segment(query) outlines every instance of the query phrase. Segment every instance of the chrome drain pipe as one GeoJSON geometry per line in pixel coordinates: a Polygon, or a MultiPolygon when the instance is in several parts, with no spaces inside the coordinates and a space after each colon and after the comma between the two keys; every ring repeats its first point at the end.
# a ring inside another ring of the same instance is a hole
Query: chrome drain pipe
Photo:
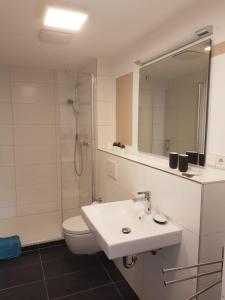
{"type": "Polygon", "coordinates": [[[130,256],[124,256],[123,259],[123,265],[126,269],[130,269],[134,267],[136,263],[138,258],[137,255],[134,255],[130,256]]]}

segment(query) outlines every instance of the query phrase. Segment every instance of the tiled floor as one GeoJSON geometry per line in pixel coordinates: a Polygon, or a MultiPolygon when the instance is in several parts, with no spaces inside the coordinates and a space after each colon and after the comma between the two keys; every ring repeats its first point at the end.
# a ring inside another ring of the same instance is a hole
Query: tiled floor
{"type": "Polygon", "coordinates": [[[124,279],[121,274],[111,261],[110,262],[102,252],[92,256],[78,256],[70,253],[63,242],[59,242],[57,245],[43,245],[25,249],[24,254],[20,257],[12,260],[0,262],[0,300],[48,300],[52,299],[77,300],[137,300],[139,299],[124,279]]]}

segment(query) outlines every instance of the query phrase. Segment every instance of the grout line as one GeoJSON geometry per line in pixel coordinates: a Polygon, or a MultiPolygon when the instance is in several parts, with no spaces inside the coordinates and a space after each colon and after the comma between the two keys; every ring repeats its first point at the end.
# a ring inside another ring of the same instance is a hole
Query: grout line
{"type": "Polygon", "coordinates": [[[104,287],[113,285],[112,283],[109,283],[101,285],[95,287],[84,290],[70,294],[65,295],[60,297],[53,298],[52,300],[57,300],[64,299],[70,296],[74,296],[82,294],[87,292],[92,291],[103,288],[104,287]]]}
{"type": "Polygon", "coordinates": [[[41,256],[40,250],[38,247],[39,257],[41,265],[42,272],[44,284],[46,293],[47,299],[50,300],[48,292],[47,284],[45,276],[44,269],[41,256]]]}
{"type": "MultiPolygon", "coordinates": [[[[72,271],[65,273],[57,275],[52,276],[47,278],[49,280],[60,278],[70,275],[80,273],[86,271],[94,270],[103,269],[101,266],[97,266],[99,267],[87,268],[86,268],[78,270],[72,271]]],[[[54,262],[59,260],[51,260],[51,262],[54,262]]]]}
{"type": "Polygon", "coordinates": [[[97,257],[104,270],[112,282],[113,285],[119,295],[121,299],[121,300],[125,300],[125,299],[118,288],[116,284],[112,278],[110,274],[104,264],[99,256],[97,254],[97,257]]]}
{"type": "Polygon", "coordinates": [[[42,282],[43,281],[41,278],[40,280],[36,280],[24,283],[25,284],[22,284],[11,286],[7,288],[0,289],[0,292],[6,291],[16,288],[30,285],[31,284],[38,282],[42,282]]]}

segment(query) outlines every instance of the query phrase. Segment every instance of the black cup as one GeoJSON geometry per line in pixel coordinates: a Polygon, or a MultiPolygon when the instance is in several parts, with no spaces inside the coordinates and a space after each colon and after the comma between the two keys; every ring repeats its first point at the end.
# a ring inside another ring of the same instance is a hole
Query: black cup
{"type": "Polygon", "coordinates": [[[187,151],[186,153],[188,156],[188,162],[192,164],[198,164],[198,160],[199,156],[198,152],[194,151],[187,151]]]}
{"type": "Polygon", "coordinates": [[[170,152],[169,155],[169,164],[170,168],[175,169],[177,168],[178,164],[178,153],[176,152],[170,152]]]}
{"type": "Polygon", "coordinates": [[[188,155],[184,154],[180,154],[179,157],[179,161],[178,168],[180,172],[187,172],[188,168],[188,155]]]}
{"type": "Polygon", "coordinates": [[[201,166],[205,166],[205,156],[206,158],[205,153],[199,153],[199,165],[201,166]]]}

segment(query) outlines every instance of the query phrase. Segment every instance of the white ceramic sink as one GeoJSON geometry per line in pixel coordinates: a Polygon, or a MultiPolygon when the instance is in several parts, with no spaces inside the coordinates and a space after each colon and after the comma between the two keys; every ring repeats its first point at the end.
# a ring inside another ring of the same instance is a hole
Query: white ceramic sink
{"type": "Polygon", "coordinates": [[[132,200],[123,200],[125,201],[111,202],[102,204],[86,206],[82,207],[82,214],[89,227],[93,232],[102,249],[108,257],[110,259],[112,259],[129,255],[136,254],[169,246],[180,243],[182,234],[181,229],[169,221],[163,225],[158,224],[153,221],[152,216],[144,214],[144,202],[135,202],[132,200]],[[121,229],[128,226],[132,231],[128,234],[124,234],[121,229]]]}

